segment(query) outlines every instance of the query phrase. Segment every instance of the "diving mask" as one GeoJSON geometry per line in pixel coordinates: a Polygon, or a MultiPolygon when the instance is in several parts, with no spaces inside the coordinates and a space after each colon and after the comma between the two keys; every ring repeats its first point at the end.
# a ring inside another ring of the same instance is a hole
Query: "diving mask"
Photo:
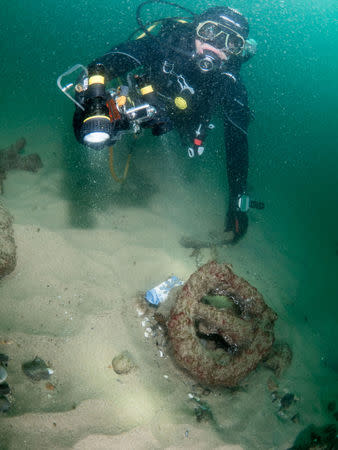
{"type": "Polygon", "coordinates": [[[234,55],[239,55],[243,50],[246,42],[244,38],[229,27],[225,25],[216,22],[210,21],[206,21],[201,23],[197,26],[196,33],[199,39],[209,43],[216,48],[220,50],[228,52],[234,55]]]}

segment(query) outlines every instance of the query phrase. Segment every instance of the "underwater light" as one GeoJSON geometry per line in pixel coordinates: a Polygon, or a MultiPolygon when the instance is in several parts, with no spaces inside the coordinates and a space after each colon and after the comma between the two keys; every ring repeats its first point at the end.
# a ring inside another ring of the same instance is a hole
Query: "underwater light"
{"type": "Polygon", "coordinates": [[[84,142],[87,144],[102,144],[102,145],[107,141],[108,141],[110,137],[109,133],[103,132],[92,132],[84,136],[84,142]]]}

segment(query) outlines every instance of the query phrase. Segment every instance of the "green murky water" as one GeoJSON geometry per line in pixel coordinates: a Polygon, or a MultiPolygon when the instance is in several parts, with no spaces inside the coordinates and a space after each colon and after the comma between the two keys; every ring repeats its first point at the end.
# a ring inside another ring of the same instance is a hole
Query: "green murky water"
{"type": "MultiPolygon", "coordinates": [[[[249,186],[253,197],[265,202],[266,210],[250,212],[250,227],[258,238],[240,243],[241,257],[245,258],[246,251],[257,255],[258,267],[271,264],[266,259],[268,254],[272,265],[281,270],[274,282],[284,293],[281,303],[282,320],[292,320],[294,334],[306,328],[316,346],[318,357],[310,360],[308,369],[316,378],[318,404],[323,405],[337,396],[326,383],[327,372],[338,374],[337,332],[338,216],[337,88],[337,3],[333,0],[320,0],[307,2],[303,0],[235,1],[230,4],[248,16],[252,35],[258,41],[258,53],[242,70],[255,118],[249,130],[250,154],[249,186]],[[262,252],[260,246],[268,243],[270,252],[262,252]]],[[[110,182],[105,156],[94,155],[88,168],[88,156],[74,141],[71,125],[73,106],[56,88],[56,78],[74,63],[86,64],[93,58],[104,53],[115,43],[127,38],[136,27],[135,14],[138,2],[101,0],[95,4],[86,0],[58,0],[24,1],[12,0],[1,11],[0,40],[2,44],[0,131],[0,148],[5,147],[23,134],[31,144],[30,151],[38,150],[49,172],[61,170],[64,178],[60,195],[71,201],[70,222],[71,226],[92,227],[92,211],[104,211],[113,195],[107,186],[110,182]],[[60,153],[49,152],[49,142],[60,142],[60,153]]],[[[174,157],[185,169],[180,175],[189,177],[194,171],[197,190],[200,182],[210,190],[208,204],[200,205],[201,211],[222,210],[220,203],[225,190],[223,172],[224,157],[220,155],[218,160],[210,151],[203,163],[203,167],[190,166],[183,153],[174,157]]],[[[173,191],[164,198],[168,205],[159,212],[184,227],[188,220],[184,215],[184,199],[171,183],[173,191]]],[[[140,187],[139,197],[130,199],[126,193],[114,194],[114,203],[147,206],[146,198],[154,193],[143,177],[134,183],[140,187]]],[[[222,132],[217,130],[208,141],[208,148],[220,147],[222,132]]],[[[146,175],[159,183],[161,175],[150,173],[162,159],[158,153],[146,175]]],[[[163,154],[171,173],[181,169],[170,165],[170,148],[165,148],[163,154]]],[[[150,138],[143,138],[142,145],[150,151],[158,145],[150,138]]],[[[4,200],[14,207],[15,200],[8,189],[4,200]]],[[[194,11],[202,11],[207,2],[197,0],[194,11]]],[[[148,17],[160,14],[158,7],[149,8],[148,17]]],[[[147,170],[141,153],[135,159],[147,170]]],[[[18,212],[17,221],[25,224],[25,215],[18,212]]],[[[320,425],[326,423],[319,410],[317,420],[320,425]]],[[[179,3],[190,8],[191,3],[185,0],[179,3]]],[[[255,258],[251,258],[252,264],[255,272],[255,258]]],[[[303,351],[311,353],[311,345],[303,351]]]]}

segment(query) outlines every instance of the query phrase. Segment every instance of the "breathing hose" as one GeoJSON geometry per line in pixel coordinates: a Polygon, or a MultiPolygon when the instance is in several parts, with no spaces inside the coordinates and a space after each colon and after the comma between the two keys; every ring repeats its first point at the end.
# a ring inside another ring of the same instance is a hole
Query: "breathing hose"
{"type": "Polygon", "coordinates": [[[146,0],[139,5],[136,12],[136,18],[137,22],[140,27],[144,32],[146,35],[152,37],[152,35],[148,29],[146,24],[144,24],[141,18],[141,11],[144,6],[151,3],[157,3],[164,4],[175,7],[189,13],[193,18],[197,15],[189,9],[182,6],[173,2],[168,1],[164,0],[146,0]]]}
{"type": "Polygon", "coordinates": [[[122,177],[118,177],[115,171],[114,166],[114,151],[113,146],[109,146],[109,164],[110,172],[114,180],[119,183],[123,183],[125,180],[127,176],[129,168],[131,157],[131,153],[129,153],[122,177]]]}

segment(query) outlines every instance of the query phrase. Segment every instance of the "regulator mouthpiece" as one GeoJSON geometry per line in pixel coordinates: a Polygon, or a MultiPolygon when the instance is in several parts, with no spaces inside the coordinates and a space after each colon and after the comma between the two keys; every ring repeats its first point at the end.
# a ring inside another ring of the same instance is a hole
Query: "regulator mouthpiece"
{"type": "Polygon", "coordinates": [[[217,70],[220,69],[221,65],[221,61],[213,52],[209,51],[205,51],[202,55],[200,55],[197,61],[197,64],[202,73],[209,73],[217,70]]]}

